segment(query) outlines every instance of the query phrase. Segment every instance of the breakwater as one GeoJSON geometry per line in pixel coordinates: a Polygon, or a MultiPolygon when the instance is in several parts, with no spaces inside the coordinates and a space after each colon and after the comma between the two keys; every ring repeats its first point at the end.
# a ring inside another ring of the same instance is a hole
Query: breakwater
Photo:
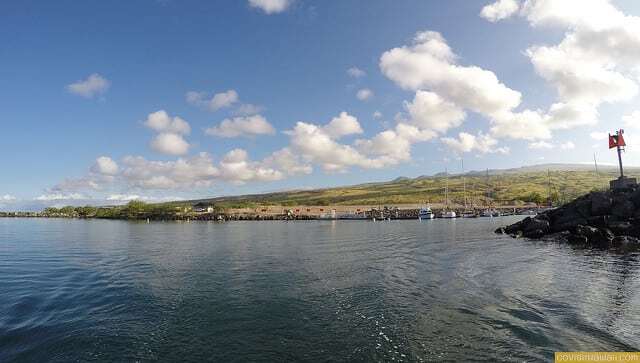
{"type": "Polygon", "coordinates": [[[640,249],[640,188],[634,186],[626,189],[592,192],[577,199],[561,207],[541,213],[505,227],[498,228],[495,233],[505,233],[515,237],[524,237],[532,239],[540,239],[545,237],[579,246],[605,249],[636,250],[640,249]]]}

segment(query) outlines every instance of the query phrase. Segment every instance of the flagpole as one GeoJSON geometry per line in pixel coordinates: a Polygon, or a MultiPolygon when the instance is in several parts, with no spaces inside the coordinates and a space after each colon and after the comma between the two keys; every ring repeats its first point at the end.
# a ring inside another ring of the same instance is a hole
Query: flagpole
{"type": "Polygon", "coordinates": [[[619,131],[615,134],[617,134],[617,141],[616,143],[619,161],[620,174],[620,178],[623,179],[624,178],[622,161],[621,154],[620,137],[621,139],[621,131],[619,131]]]}

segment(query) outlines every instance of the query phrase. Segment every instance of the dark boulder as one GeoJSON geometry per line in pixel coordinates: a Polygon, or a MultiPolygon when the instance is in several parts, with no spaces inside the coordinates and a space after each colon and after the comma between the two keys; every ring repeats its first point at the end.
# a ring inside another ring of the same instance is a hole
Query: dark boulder
{"type": "Polygon", "coordinates": [[[580,225],[575,228],[574,234],[586,237],[588,243],[595,247],[602,248],[606,248],[610,246],[611,242],[615,237],[613,233],[609,230],[605,228],[600,229],[595,227],[590,226],[586,226],[580,225]]]}
{"type": "Polygon", "coordinates": [[[596,216],[601,216],[610,214],[613,202],[609,192],[594,192],[590,194],[591,202],[591,215],[596,216]]]}
{"type": "Polygon", "coordinates": [[[578,214],[575,210],[568,209],[564,211],[552,219],[551,226],[551,232],[555,233],[575,229],[579,225],[588,225],[587,219],[578,214]]]}
{"type": "Polygon", "coordinates": [[[636,233],[636,227],[629,222],[625,221],[617,221],[613,222],[608,222],[607,227],[617,236],[624,236],[622,235],[630,236],[634,236],[636,233]]]}
{"type": "Polygon", "coordinates": [[[589,242],[586,236],[575,234],[569,234],[566,239],[568,243],[575,245],[585,245],[589,242]]]}
{"type": "Polygon", "coordinates": [[[523,233],[523,236],[527,238],[535,239],[539,239],[545,236],[546,232],[541,229],[531,229],[533,230],[528,230],[523,233]]]}
{"type": "MultiPolygon", "coordinates": [[[[542,231],[543,235],[550,231],[550,226],[549,221],[537,218],[531,218],[529,217],[523,220],[523,224],[522,229],[525,237],[530,237],[527,235],[531,235],[533,234],[538,235],[538,231],[542,231]]],[[[536,237],[539,238],[541,237],[536,237]]]]}
{"type": "Polygon", "coordinates": [[[627,195],[622,194],[615,197],[614,202],[612,209],[612,213],[613,215],[624,219],[629,218],[633,216],[635,211],[635,206],[633,202],[629,199],[627,195]]]}
{"type": "Polygon", "coordinates": [[[640,208],[640,188],[631,193],[630,199],[634,204],[637,208],[640,208]]]}
{"type": "Polygon", "coordinates": [[[611,242],[612,246],[625,251],[636,251],[640,249],[640,239],[634,237],[624,236],[616,236],[611,242]]]}

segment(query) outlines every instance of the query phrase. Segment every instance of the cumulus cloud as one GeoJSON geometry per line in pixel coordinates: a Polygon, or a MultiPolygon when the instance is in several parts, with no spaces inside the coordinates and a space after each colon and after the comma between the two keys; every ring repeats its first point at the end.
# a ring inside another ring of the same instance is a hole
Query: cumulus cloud
{"type": "Polygon", "coordinates": [[[331,137],[335,139],[338,139],[344,136],[355,134],[361,134],[364,132],[361,127],[356,117],[350,115],[346,112],[341,112],[338,117],[334,117],[328,124],[323,127],[324,131],[331,137]]]}
{"type": "Polygon", "coordinates": [[[521,104],[521,94],[501,83],[493,72],[474,66],[464,66],[457,64],[458,57],[451,49],[441,34],[431,31],[422,31],[415,36],[412,45],[392,49],[384,53],[380,59],[380,68],[385,75],[403,89],[417,91],[413,103],[405,103],[405,109],[410,115],[410,123],[436,131],[443,132],[450,128],[460,126],[466,115],[464,110],[471,110],[488,118],[492,124],[491,133],[493,137],[504,137],[530,140],[551,137],[549,122],[549,116],[539,111],[514,111],[521,104]]]}
{"type": "Polygon", "coordinates": [[[263,11],[264,13],[269,14],[279,13],[285,11],[291,4],[293,0],[249,0],[249,5],[254,8],[257,8],[263,11]]]}
{"type": "Polygon", "coordinates": [[[205,133],[208,135],[229,138],[241,136],[271,135],[275,134],[275,129],[262,115],[251,115],[253,116],[239,117],[223,120],[219,125],[206,129],[205,133]]]}
{"type": "Polygon", "coordinates": [[[360,78],[366,76],[366,72],[361,69],[357,67],[352,67],[347,70],[347,74],[352,77],[355,78],[360,78]]]}
{"type": "Polygon", "coordinates": [[[483,7],[481,11],[480,16],[486,19],[491,22],[496,22],[503,19],[507,18],[516,13],[519,9],[519,5],[518,1],[514,0],[499,0],[494,3],[483,7]]]}
{"type": "Polygon", "coordinates": [[[159,132],[171,133],[180,134],[189,134],[191,130],[190,125],[186,121],[179,117],[170,117],[167,112],[163,110],[159,110],[159,111],[149,114],[144,124],[144,125],[153,130],[159,132]]]}
{"type": "Polygon", "coordinates": [[[160,133],[152,140],[151,144],[151,148],[155,151],[163,154],[177,156],[186,155],[190,147],[189,143],[184,139],[181,135],[173,133],[160,133]]]}
{"type": "Polygon", "coordinates": [[[563,150],[570,150],[575,149],[575,144],[571,141],[567,141],[567,142],[560,144],[560,148],[563,150]]]}
{"type": "Polygon", "coordinates": [[[364,88],[357,91],[356,96],[359,100],[364,101],[371,99],[374,95],[373,91],[367,88],[364,88]]]}
{"type": "Polygon", "coordinates": [[[450,149],[457,153],[466,153],[474,151],[481,154],[492,153],[508,153],[508,148],[496,148],[498,141],[489,135],[484,134],[481,132],[476,135],[464,132],[460,132],[457,138],[445,137],[441,138],[442,143],[446,145],[450,149]]]}
{"type": "Polygon", "coordinates": [[[292,152],[290,148],[286,147],[273,153],[263,161],[263,165],[268,168],[277,169],[290,176],[309,174],[311,174],[313,170],[312,166],[300,160],[300,157],[292,152]]]}
{"type": "Polygon", "coordinates": [[[190,91],[186,93],[186,98],[187,102],[193,105],[206,108],[211,111],[215,111],[232,106],[239,101],[239,97],[238,93],[234,90],[230,90],[223,92],[215,94],[210,98],[207,93],[203,92],[190,91]]]}
{"type": "Polygon", "coordinates": [[[5,194],[0,196],[0,202],[12,202],[17,200],[17,198],[12,195],[8,194],[5,194]]]}
{"type": "Polygon", "coordinates": [[[150,113],[143,125],[159,133],[152,140],[150,146],[155,151],[166,155],[179,156],[186,155],[191,147],[182,135],[190,134],[191,130],[189,123],[179,117],[172,117],[164,110],[150,113]]]}
{"type": "Polygon", "coordinates": [[[207,187],[212,185],[215,180],[219,175],[219,170],[214,166],[212,157],[206,153],[201,153],[195,156],[187,158],[179,158],[174,161],[152,161],[140,156],[127,156],[122,160],[123,168],[121,175],[122,181],[131,187],[146,189],[182,189],[198,187],[207,187]]]}
{"type": "Polygon", "coordinates": [[[422,91],[417,91],[412,102],[405,102],[404,107],[409,116],[408,122],[421,128],[443,133],[449,129],[460,126],[466,116],[464,111],[453,103],[445,100],[438,95],[432,92],[422,91]]]}
{"type": "Polygon", "coordinates": [[[111,82],[99,74],[95,73],[90,75],[87,79],[83,80],[79,80],[74,83],[70,84],[66,86],[68,92],[78,95],[85,98],[92,98],[97,95],[103,94],[109,89],[111,82]]]}
{"type": "Polygon", "coordinates": [[[466,67],[456,64],[457,57],[441,35],[437,32],[425,31],[417,34],[412,45],[392,49],[384,53],[380,59],[380,67],[384,75],[393,81],[403,89],[414,90],[429,90],[463,108],[487,115],[511,110],[520,104],[521,94],[509,88],[500,82],[494,73],[475,66],[466,67]]]}
{"type": "Polygon", "coordinates": [[[383,115],[380,111],[375,111],[372,115],[373,118],[376,119],[380,119],[384,116],[383,115]]]}
{"type": "Polygon", "coordinates": [[[365,169],[376,169],[408,161],[411,157],[411,144],[431,139],[436,136],[431,130],[422,130],[412,125],[404,123],[398,123],[394,129],[389,129],[381,132],[368,139],[357,139],[351,144],[344,144],[337,141],[343,136],[362,133],[362,129],[356,118],[344,112],[325,125],[318,125],[306,122],[298,122],[293,129],[285,132],[290,138],[290,144],[289,149],[308,163],[319,164],[324,170],[329,172],[344,171],[351,167],[357,167],[365,169]]]}
{"type": "Polygon", "coordinates": [[[566,31],[564,38],[557,45],[533,45],[526,52],[537,73],[556,89],[560,101],[551,107],[548,115],[551,128],[570,128],[582,125],[591,125],[597,122],[598,115],[597,108],[603,103],[612,103],[630,100],[638,94],[639,90],[637,82],[637,65],[640,60],[640,17],[627,15],[618,9],[608,0],[583,0],[579,2],[544,0],[527,0],[518,14],[526,18],[533,27],[557,27],[566,31]]]}
{"type": "Polygon", "coordinates": [[[97,157],[95,164],[91,167],[91,171],[95,173],[112,176],[117,174],[119,170],[118,164],[114,160],[109,157],[105,156],[97,157]]]}
{"type": "Polygon", "coordinates": [[[250,181],[273,181],[282,179],[285,175],[282,171],[267,167],[265,167],[262,163],[250,161],[247,152],[242,149],[234,149],[227,153],[221,161],[219,166],[220,174],[220,178],[224,180],[239,184],[250,181]]]}

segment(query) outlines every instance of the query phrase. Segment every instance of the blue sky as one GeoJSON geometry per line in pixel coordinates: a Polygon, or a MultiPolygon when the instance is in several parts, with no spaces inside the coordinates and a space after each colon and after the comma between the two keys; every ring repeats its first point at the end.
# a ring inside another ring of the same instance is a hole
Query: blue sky
{"type": "Polygon", "coordinates": [[[608,151],[601,134],[625,126],[631,142],[626,157],[630,164],[640,164],[640,148],[634,147],[633,126],[640,118],[637,93],[640,70],[640,38],[638,31],[640,5],[632,1],[566,1],[566,10],[547,0],[382,1],[235,0],[231,1],[161,1],[124,2],[76,1],[3,1],[0,6],[0,109],[0,159],[4,168],[0,182],[0,208],[11,209],[21,206],[122,202],[137,197],[149,200],[198,197],[350,184],[459,169],[462,156],[467,169],[502,168],[550,162],[590,162],[595,152],[601,163],[615,163],[615,154],[608,151]],[[187,123],[189,132],[174,125],[187,123]]]}

